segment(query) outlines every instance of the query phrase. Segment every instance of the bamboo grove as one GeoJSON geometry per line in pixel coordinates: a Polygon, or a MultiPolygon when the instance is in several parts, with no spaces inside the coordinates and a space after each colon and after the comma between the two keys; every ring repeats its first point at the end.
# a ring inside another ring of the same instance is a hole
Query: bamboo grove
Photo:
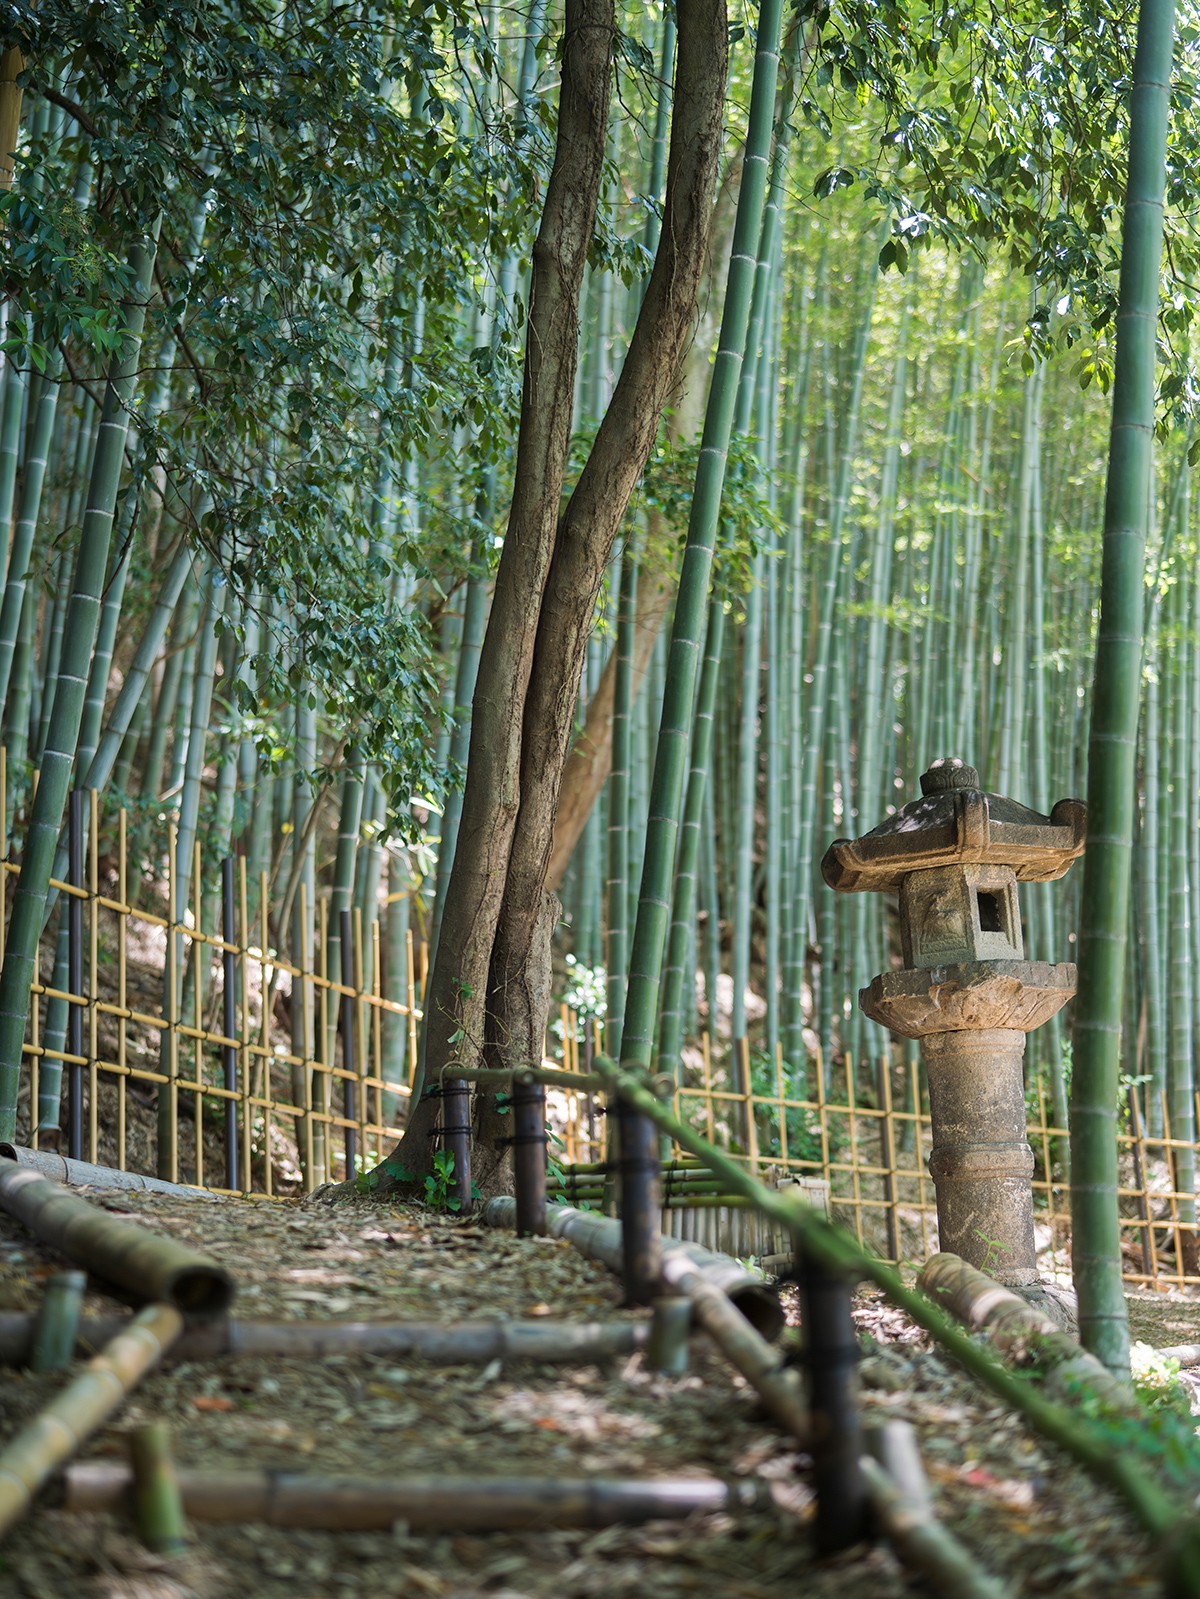
{"type": "MultiPolygon", "coordinates": [[[[0,128],[16,154],[0,200],[6,294],[0,409],[0,517],[8,531],[0,652],[9,816],[22,860],[0,989],[0,1135],[16,1126],[29,989],[40,941],[67,960],[50,884],[69,787],[94,787],[144,820],[144,894],[162,894],[165,868],[149,843],[166,817],[177,822],[176,896],[185,905],[196,839],[212,867],[234,850],[270,880],[272,933],[282,951],[312,944],[316,903],[386,918],[386,947],[399,952],[412,926],[437,954],[459,831],[481,653],[513,484],[531,257],[554,152],[566,21],[557,7],[364,4],[324,11],[190,0],[184,5],[5,7],[0,128]]],[[[861,834],[909,797],[929,760],[954,753],[979,766],[986,786],[1046,812],[1060,794],[1086,794],[1134,22],[1118,12],[765,3],[732,15],[723,136],[696,324],[605,575],[586,649],[547,879],[564,905],[553,946],[554,988],[603,1022],[608,1053],[677,1075],[705,1031],[737,1080],[782,1062],[798,1089],[896,1048],[857,1011],[856,989],[893,960],[896,933],[883,904],[825,890],[816,865],[830,838],[861,834]]],[[[1149,539],[1131,596],[1145,623],[1137,691],[1136,818],[1120,1063],[1154,1132],[1166,1099],[1177,1138],[1193,1133],[1200,960],[1200,666],[1190,297],[1195,293],[1195,15],[1181,9],[1176,36],[1149,539]]],[[[695,16],[648,4],[618,14],[598,206],[580,299],[568,491],[608,413],[661,238],[677,35],[695,16]]],[[[1071,959],[1079,934],[1078,883],[1030,894],[1025,942],[1034,959],[1071,959]]],[[[1034,1035],[1031,1059],[1066,1126],[1073,1054],[1068,1022],[1034,1035]]],[[[55,1074],[41,1073],[40,1126],[60,1116],[55,1074]]],[[[43,1033],[62,1036],[66,1010],[50,1001],[43,1033]]]]}

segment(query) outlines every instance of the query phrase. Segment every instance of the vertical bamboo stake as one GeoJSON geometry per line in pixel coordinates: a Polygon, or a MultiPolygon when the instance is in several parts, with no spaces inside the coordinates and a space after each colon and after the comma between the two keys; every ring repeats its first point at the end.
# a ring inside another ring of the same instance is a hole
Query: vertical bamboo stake
{"type": "MultiPolygon", "coordinates": [[[[259,884],[260,970],[260,1043],[263,1077],[263,1117],[264,1185],[267,1197],[273,1197],[272,1122],[273,1097],[272,1056],[270,1038],[269,994],[270,987],[267,975],[267,956],[270,934],[268,910],[268,877],[266,871],[261,871],[259,884]]],[[[293,1117],[291,1124],[295,1137],[296,1123],[293,1117]]]]}
{"type": "Polygon", "coordinates": [[[90,816],[88,835],[88,892],[89,898],[88,975],[85,993],[88,1029],[89,1111],[89,1160],[95,1164],[99,1157],[99,1099],[98,1070],[99,1054],[97,1001],[99,992],[99,923],[99,821],[98,790],[87,790],[90,816]]]}
{"type": "Polygon", "coordinates": [[[854,1061],[848,1053],[844,1058],[847,1102],[847,1119],[851,1152],[851,1163],[852,1201],[855,1217],[855,1232],[859,1245],[863,1245],[862,1201],[858,1151],[859,1142],[857,1109],[855,1095],[854,1061]]]}
{"type": "MultiPolygon", "coordinates": [[[[178,1046],[177,1017],[178,995],[176,897],[176,826],[172,823],[168,830],[168,898],[167,943],[168,1002],[166,1022],[168,1033],[167,1063],[168,1079],[165,1088],[168,1098],[168,1149],[166,1153],[165,1168],[169,1181],[178,1182],[178,1046]]],[[[161,1174],[164,1168],[163,1150],[158,1150],[158,1168],[161,1174]]]]}
{"type": "Polygon", "coordinates": [[[72,789],[68,803],[69,861],[68,876],[71,889],[79,891],[68,894],[65,908],[68,920],[68,987],[71,997],[68,1019],[67,1050],[73,1058],[68,1068],[68,1156],[76,1160],[83,1160],[83,1016],[82,1009],[83,967],[83,901],[80,895],[85,886],[84,867],[83,807],[85,796],[80,789],[72,789]]]}
{"type": "Polygon", "coordinates": [[[812,1451],[817,1498],[816,1541],[819,1553],[830,1554],[861,1540],[866,1533],[868,1505],[865,1483],[861,1472],[862,1438],[854,1381],[857,1341],[851,1313],[850,1283],[844,1274],[822,1266],[809,1251],[796,1250],[806,1341],[805,1357],[812,1422],[812,1451]]]}
{"type": "Polygon", "coordinates": [[[896,1176],[896,1157],[893,1118],[893,1109],[889,1059],[886,1050],[879,1059],[880,1104],[883,1113],[881,1126],[884,1164],[886,1174],[884,1178],[884,1196],[887,1209],[887,1226],[889,1258],[893,1263],[900,1264],[901,1255],[896,1176]]]}
{"type": "Polygon", "coordinates": [[[140,1538],[149,1550],[162,1555],[170,1556],[182,1553],[187,1544],[187,1527],[178,1480],[171,1452],[170,1433],[165,1423],[144,1423],[130,1434],[129,1447],[132,1470],[134,1515],[140,1538]]]}
{"type": "Polygon", "coordinates": [[[238,968],[242,976],[240,987],[240,1010],[238,1020],[238,1047],[242,1149],[241,1171],[244,1178],[243,1193],[253,1192],[252,1147],[252,1083],[249,1022],[249,945],[250,931],[248,919],[247,868],[246,857],[239,854],[238,859],[238,968]]]}
{"type": "Polygon", "coordinates": [[[359,1144],[360,1111],[358,1078],[360,1066],[356,1049],[355,1026],[356,991],[351,911],[347,908],[339,913],[341,984],[346,991],[341,996],[340,1014],[342,1033],[343,1069],[349,1074],[344,1079],[344,1106],[347,1125],[344,1130],[345,1179],[351,1181],[355,1177],[359,1144]]]}
{"type": "Polygon", "coordinates": [[[1132,1145],[1134,1176],[1141,1220],[1140,1240],[1144,1271],[1151,1280],[1156,1276],[1156,1264],[1153,1258],[1153,1241],[1142,1145],[1140,1118],[1136,1094],[1131,1086],[1129,1097],[1132,1132],[1132,1145]]]}
{"type": "Polygon", "coordinates": [[[1046,1102],[1043,1077],[1039,1074],[1037,1081],[1037,1088],[1040,1122],[1040,1138],[1046,1181],[1047,1218],[1050,1234],[1052,1252],[1057,1250],[1056,1220],[1054,1205],[1052,1161],[1046,1102]]]}
{"type": "Polygon", "coordinates": [[[331,984],[334,980],[329,964],[328,901],[322,898],[318,906],[316,967],[314,985],[317,998],[314,1021],[314,1100],[316,1125],[314,1132],[317,1148],[316,1164],[319,1169],[311,1180],[316,1183],[332,1179],[334,1174],[333,1126],[332,1119],[334,1105],[332,1068],[334,1061],[327,1057],[330,1038],[329,1011],[334,998],[331,984]]]}
{"type": "Polygon", "coordinates": [[[192,985],[194,1038],[192,1046],[193,1116],[194,1138],[194,1180],[198,1186],[205,1186],[203,1118],[203,1077],[204,1022],[203,1013],[204,974],[208,963],[208,945],[203,941],[202,862],[199,838],[194,841],[191,879],[194,898],[193,934],[191,942],[191,955],[194,976],[192,985]]]}
{"type": "MultiPolygon", "coordinates": [[[[364,1006],[364,952],[362,908],[355,906],[352,919],[354,959],[352,966],[353,992],[351,997],[353,1033],[356,1051],[356,1072],[357,1136],[366,1161],[367,1126],[370,1120],[367,1091],[367,1080],[369,1073],[368,1031],[364,1006]]],[[[372,925],[378,927],[377,918],[372,925]]]]}
{"type": "Polygon", "coordinates": [[[786,1089],[784,1079],[784,1062],[783,1043],[781,1039],[777,1045],[775,1053],[775,1075],[779,1124],[780,1157],[786,1171],[789,1160],[789,1154],[786,1107],[786,1089]]]}
{"type": "MultiPolygon", "coordinates": [[[[223,986],[222,991],[222,1031],[226,1041],[221,1047],[223,1086],[232,1094],[236,1093],[238,1074],[238,1048],[235,1038],[237,1026],[236,1001],[236,932],[234,898],[234,861],[227,855],[221,862],[221,921],[223,986]]],[[[224,1157],[225,1161],[224,1186],[231,1191],[239,1190],[238,1101],[231,1097],[223,1101],[224,1157]]]]}
{"type": "Polygon", "coordinates": [[[703,1096],[706,1124],[706,1135],[710,1143],[715,1141],[711,1051],[711,1034],[707,1029],[702,1037],[702,1072],[703,1096]]]}
{"type": "Polygon", "coordinates": [[[123,806],[118,813],[118,900],[121,908],[117,917],[118,1023],[118,1063],[120,1070],[117,1083],[118,1113],[118,1169],[125,1170],[127,1162],[127,1075],[128,1071],[127,1040],[128,1027],[126,1014],[128,1006],[127,971],[128,942],[127,813],[123,806]]]}
{"type": "MultiPolygon", "coordinates": [[[[298,978],[301,989],[301,1079],[303,1087],[302,1123],[304,1180],[311,1187],[323,1180],[314,1169],[313,1085],[313,1061],[311,1055],[312,1033],[312,1008],[309,1001],[311,950],[305,937],[300,953],[298,978]]],[[[299,925],[305,929],[308,924],[307,884],[302,880],[299,886],[299,925]]]]}

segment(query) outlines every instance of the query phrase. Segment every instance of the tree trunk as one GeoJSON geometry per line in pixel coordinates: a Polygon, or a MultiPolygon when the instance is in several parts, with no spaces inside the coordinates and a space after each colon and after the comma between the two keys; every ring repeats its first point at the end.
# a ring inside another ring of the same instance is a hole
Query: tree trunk
{"type": "MultiPolygon", "coordinates": [[[[694,320],[711,216],[725,83],[726,23],[723,0],[686,0],[679,13],[679,45],[664,221],[655,263],[620,377],[580,479],[559,521],[559,504],[569,442],[582,274],[593,227],[605,151],[613,12],[598,0],[576,0],[568,6],[557,148],[535,253],[514,498],[480,665],[460,832],[427,1004],[426,1067],[430,1083],[454,1065],[539,1060],[549,1001],[548,956],[557,903],[545,887],[552,833],[575,711],[576,693],[596,600],[618,528],[648,456],[694,320]]],[[[411,1121],[388,1166],[414,1176],[428,1167],[435,1100],[421,1098],[424,1082],[415,1082],[411,1121]]],[[[498,1165],[480,1181],[498,1186],[498,1165]]]]}

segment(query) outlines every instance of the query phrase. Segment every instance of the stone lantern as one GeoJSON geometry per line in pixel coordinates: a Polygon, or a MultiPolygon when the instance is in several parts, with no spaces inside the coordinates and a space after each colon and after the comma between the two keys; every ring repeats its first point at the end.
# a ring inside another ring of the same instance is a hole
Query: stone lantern
{"type": "Polygon", "coordinates": [[[1025,1036],[1053,1016],[1076,991],[1075,966],[1026,961],[1016,884],[1058,879],[1084,850],[1086,811],[1081,801],[1063,798],[1046,818],[1010,799],[981,791],[978,773],[958,759],[937,760],[921,778],[922,794],[860,839],[834,841],[821,863],[825,883],[839,891],[898,891],[903,967],[878,975],[859,995],[862,1012],[891,1031],[920,1041],[929,1087],[932,1145],[929,1166],[936,1192],[940,1245],[1012,1287],[1037,1282],[1031,1182],[1034,1162],[1027,1140],[1023,1072],[1025,1036]]]}

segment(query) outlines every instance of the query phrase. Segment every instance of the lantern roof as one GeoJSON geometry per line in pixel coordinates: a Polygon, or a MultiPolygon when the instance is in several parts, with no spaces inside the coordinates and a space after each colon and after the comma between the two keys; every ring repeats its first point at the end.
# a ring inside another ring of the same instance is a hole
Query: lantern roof
{"type": "Polygon", "coordinates": [[[1062,877],[1085,848],[1086,806],[1078,799],[1060,799],[1047,817],[1010,798],[981,790],[978,771],[955,756],[935,761],[920,778],[922,793],[857,840],[835,839],[822,860],[822,874],[829,887],[842,891],[892,891],[912,872],[943,866],[986,863],[1010,868],[1019,881],[1049,881],[1062,877]]]}

